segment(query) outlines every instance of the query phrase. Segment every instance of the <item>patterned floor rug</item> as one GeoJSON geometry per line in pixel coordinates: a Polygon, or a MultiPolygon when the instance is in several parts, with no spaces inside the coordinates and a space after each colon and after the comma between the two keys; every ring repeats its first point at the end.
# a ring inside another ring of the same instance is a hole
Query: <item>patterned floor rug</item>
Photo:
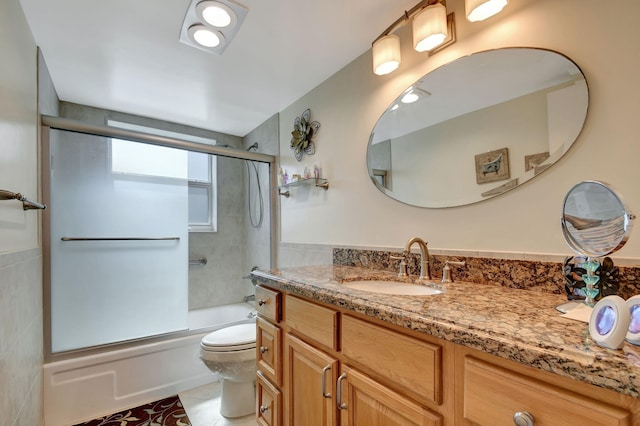
{"type": "Polygon", "coordinates": [[[178,396],[174,396],[165,399],[120,412],[79,424],[73,426],[192,426],[178,396]]]}

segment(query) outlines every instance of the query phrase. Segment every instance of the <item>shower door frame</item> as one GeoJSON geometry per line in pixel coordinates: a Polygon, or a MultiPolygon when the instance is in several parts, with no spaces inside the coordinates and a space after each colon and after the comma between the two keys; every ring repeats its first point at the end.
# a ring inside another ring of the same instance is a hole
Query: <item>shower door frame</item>
{"type": "MultiPolygon", "coordinates": [[[[237,149],[204,144],[168,137],[153,135],[120,128],[90,124],[75,120],[45,115],[41,115],[41,169],[42,199],[45,204],[50,205],[51,184],[49,175],[50,165],[50,130],[59,130],[95,136],[122,139],[153,145],[186,150],[201,153],[231,158],[265,163],[269,164],[270,202],[270,268],[275,268],[277,264],[277,248],[278,222],[276,214],[277,210],[277,183],[275,170],[276,162],[276,156],[237,149]]],[[[42,216],[43,297],[44,323],[44,354],[45,362],[50,362],[103,351],[105,347],[125,347],[137,344],[141,341],[148,342],[173,338],[188,335],[189,331],[178,331],[159,336],[151,336],[144,338],[57,353],[52,353],[51,312],[51,265],[50,216],[49,209],[44,209],[42,216]]]]}

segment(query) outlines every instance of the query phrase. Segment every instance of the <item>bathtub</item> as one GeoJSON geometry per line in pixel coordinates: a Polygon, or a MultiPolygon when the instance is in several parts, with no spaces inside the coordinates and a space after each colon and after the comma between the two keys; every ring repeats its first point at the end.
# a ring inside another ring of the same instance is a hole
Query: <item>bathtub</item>
{"type": "Polygon", "coordinates": [[[247,302],[189,311],[189,332],[174,338],[156,339],[150,343],[142,341],[135,345],[120,349],[106,349],[102,352],[45,364],[43,371],[45,426],[67,426],[174,395],[180,392],[218,380],[199,359],[199,345],[202,337],[214,330],[233,325],[255,321],[255,307],[247,302]]]}

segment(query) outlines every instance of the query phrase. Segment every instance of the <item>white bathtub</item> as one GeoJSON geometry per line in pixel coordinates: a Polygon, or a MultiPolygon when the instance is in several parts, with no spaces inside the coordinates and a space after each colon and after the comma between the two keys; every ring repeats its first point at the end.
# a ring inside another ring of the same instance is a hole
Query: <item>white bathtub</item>
{"type": "Polygon", "coordinates": [[[150,343],[142,342],[135,346],[103,352],[45,364],[43,373],[45,426],[67,426],[174,395],[185,390],[218,380],[199,359],[199,345],[202,337],[211,331],[231,325],[255,321],[253,304],[239,303],[189,312],[189,327],[192,334],[182,337],[150,343]]]}

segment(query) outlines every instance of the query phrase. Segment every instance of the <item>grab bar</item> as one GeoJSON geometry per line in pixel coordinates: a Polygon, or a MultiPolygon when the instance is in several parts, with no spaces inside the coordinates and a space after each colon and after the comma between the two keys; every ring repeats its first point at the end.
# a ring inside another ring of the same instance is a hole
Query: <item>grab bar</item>
{"type": "Polygon", "coordinates": [[[14,193],[10,191],[4,190],[0,190],[0,200],[17,200],[23,202],[23,210],[40,209],[46,209],[46,205],[32,200],[19,193],[14,193]]]}
{"type": "Polygon", "coordinates": [[[152,241],[175,240],[180,240],[180,237],[163,237],[159,238],[139,237],[94,237],[84,238],[66,237],[62,237],[60,241],[152,241]]]}

